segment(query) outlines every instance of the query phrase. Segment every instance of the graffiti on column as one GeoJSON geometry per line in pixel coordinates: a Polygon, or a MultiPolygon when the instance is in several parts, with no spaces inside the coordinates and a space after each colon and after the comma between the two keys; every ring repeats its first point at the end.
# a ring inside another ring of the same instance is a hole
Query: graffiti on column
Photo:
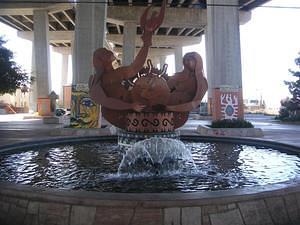
{"type": "Polygon", "coordinates": [[[238,97],[235,95],[231,93],[225,93],[221,94],[221,111],[224,116],[224,119],[237,119],[238,117],[238,97]]]}
{"type": "Polygon", "coordinates": [[[88,85],[86,84],[78,84],[72,86],[71,107],[71,127],[78,128],[95,128],[99,127],[99,117],[100,109],[99,105],[94,102],[90,97],[88,93],[88,85]]]}

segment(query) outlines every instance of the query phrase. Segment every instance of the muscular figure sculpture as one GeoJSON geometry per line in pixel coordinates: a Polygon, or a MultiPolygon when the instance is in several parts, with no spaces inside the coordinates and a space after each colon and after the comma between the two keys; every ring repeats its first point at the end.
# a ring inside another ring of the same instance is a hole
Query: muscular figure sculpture
{"type": "Polygon", "coordinates": [[[195,52],[187,53],[183,59],[184,71],[177,73],[166,82],[164,76],[166,68],[159,72],[152,68],[151,61],[148,61],[148,68],[142,69],[147,57],[148,51],[151,44],[152,34],[159,26],[163,20],[163,16],[166,5],[166,0],[164,0],[162,9],[157,17],[155,13],[147,20],[148,8],[141,17],[141,22],[143,46],[131,65],[114,69],[112,65],[115,58],[112,52],[102,48],[98,49],[94,52],[93,63],[96,71],[95,75],[90,77],[90,96],[94,101],[102,106],[102,112],[104,117],[112,124],[122,129],[126,129],[130,131],[155,132],[166,131],[171,131],[183,125],[188,118],[188,113],[199,105],[207,89],[207,82],[203,74],[203,63],[200,55],[195,52]],[[130,88],[124,86],[130,82],[130,88]],[[131,110],[137,111],[142,113],[135,113],[131,110]]]}
{"type": "Polygon", "coordinates": [[[168,83],[171,93],[166,109],[169,111],[182,112],[187,112],[192,110],[200,104],[201,100],[206,92],[208,87],[206,79],[203,74],[203,62],[200,55],[195,52],[191,52],[184,55],[183,62],[184,67],[183,71],[177,73],[173,76],[169,78],[168,83]]]}
{"type": "Polygon", "coordinates": [[[151,46],[151,41],[152,33],[148,32],[144,32],[142,37],[144,44],[133,63],[128,66],[121,67],[114,69],[112,65],[113,61],[116,59],[111,51],[104,48],[99,48],[94,52],[93,61],[94,66],[96,71],[95,75],[90,77],[90,83],[89,81],[90,91],[90,95],[93,100],[99,104],[110,109],[119,110],[124,110],[133,109],[137,111],[142,111],[143,106],[136,103],[131,103],[130,92],[121,84],[124,79],[128,79],[135,76],[143,66],[147,56],[149,47],[151,46]]]}
{"type": "Polygon", "coordinates": [[[96,74],[90,77],[89,86],[89,94],[94,101],[102,106],[103,116],[110,122],[118,127],[123,128],[126,124],[126,116],[129,110],[141,111],[145,106],[138,103],[132,103],[130,93],[122,84],[122,80],[127,80],[135,76],[142,68],[146,60],[149,48],[152,44],[152,34],[161,24],[163,20],[166,4],[166,0],[163,0],[161,11],[157,17],[154,12],[149,20],[147,18],[149,7],[143,14],[140,22],[143,33],[142,38],[143,42],[143,46],[136,57],[134,61],[131,65],[122,67],[115,69],[113,68],[112,63],[115,59],[113,53],[103,48],[97,49],[94,53],[93,62],[96,72],[96,74]]]}

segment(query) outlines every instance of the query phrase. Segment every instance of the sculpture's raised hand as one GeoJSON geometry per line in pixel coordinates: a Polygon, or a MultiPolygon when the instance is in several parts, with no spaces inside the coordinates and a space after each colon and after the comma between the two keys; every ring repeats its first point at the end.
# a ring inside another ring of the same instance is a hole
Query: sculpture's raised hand
{"type": "Polygon", "coordinates": [[[140,23],[141,27],[145,33],[147,31],[152,33],[153,32],[162,24],[164,17],[165,10],[166,6],[166,0],[163,0],[161,9],[158,15],[157,16],[157,12],[153,12],[150,18],[151,19],[147,19],[149,11],[151,7],[150,5],[146,10],[145,10],[140,19],[140,23]]]}

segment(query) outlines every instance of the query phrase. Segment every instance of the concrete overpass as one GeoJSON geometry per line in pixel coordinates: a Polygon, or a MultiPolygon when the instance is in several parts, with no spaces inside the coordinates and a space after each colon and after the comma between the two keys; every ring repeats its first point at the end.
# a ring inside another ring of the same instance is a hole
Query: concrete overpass
{"type": "MultiPolygon", "coordinates": [[[[104,1],[92,0],[69,1],[61,0],[49,0],[42,3],[38,0],[2,0],[0,4],[0,21],[18,30],[18,36],[34,41],[33,50],[34,55],[33,70],[37,78],[37,85],[32,105],[36,105],[36,97],[44,97],[48,95],[51,89],[50,85],[49,54],[49,44],[59,49],[64,48],[64,58],[72,51],[73,59],[73,84],[80,83],[87,83],[89,75],[93,73],[91,65],[91,54],[97,48],[103,46],[109,47],[105,40],[109,41],[114,44],[115,50],[123,55],[123,65],[130,64],[134,57],[136,48],[141,47],[140,36],[142,32],[139,23],[139,18],[146,6],[151,5],[158,10],[162,0],[108,0],[104,1]]],[[[267,2],[268,0],[169,0],[163,24],[153,35],[152,57],[161,56],[160,62],[163,63],[162,57],[174,51],[177,71],[182,68],[182,46],[199,43],[204,33],[206,39],[207,75],[209,83],[209,98],[212,88],[222,85],[229,85],[242,88],[241,67],[239,35],[239,25],[245,23],[251,19],[251,10],[267,2]]],[[[66,57],[63,62],[67,62],[66,57]]]]}

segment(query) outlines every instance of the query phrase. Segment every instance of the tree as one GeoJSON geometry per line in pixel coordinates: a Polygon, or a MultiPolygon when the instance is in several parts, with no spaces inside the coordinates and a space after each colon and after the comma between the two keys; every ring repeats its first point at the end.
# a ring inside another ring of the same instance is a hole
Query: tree
{"type": "MultiPolygon", "coordinates": [[[[289,70],[289,71],[293,76],[297,78],[295,81],[284,81],[284,82],[288,87],[289,91],[292,96],[291,98],[287,98],[281,101],[281,108],[279,114],[279,118],[282,119],[300,120],[300,71],[294,71],[290,69],[289,70]]],[[[295,59],[295,63],[300,69],[300,52],[298,58],[295,59]]]]}
{"type": "Polygon", "coordinates": [[[13,60],[13,55],[12,51],[11,51],[5,47],[4,46],[5,42],[2,37],[0,37],[0,95],[7,93],[13,93],[15,92],[17,88],[27,88],[28,90],[28,86],[30,83],[30,79],[27,73],[24,72],[13,60]]]}

